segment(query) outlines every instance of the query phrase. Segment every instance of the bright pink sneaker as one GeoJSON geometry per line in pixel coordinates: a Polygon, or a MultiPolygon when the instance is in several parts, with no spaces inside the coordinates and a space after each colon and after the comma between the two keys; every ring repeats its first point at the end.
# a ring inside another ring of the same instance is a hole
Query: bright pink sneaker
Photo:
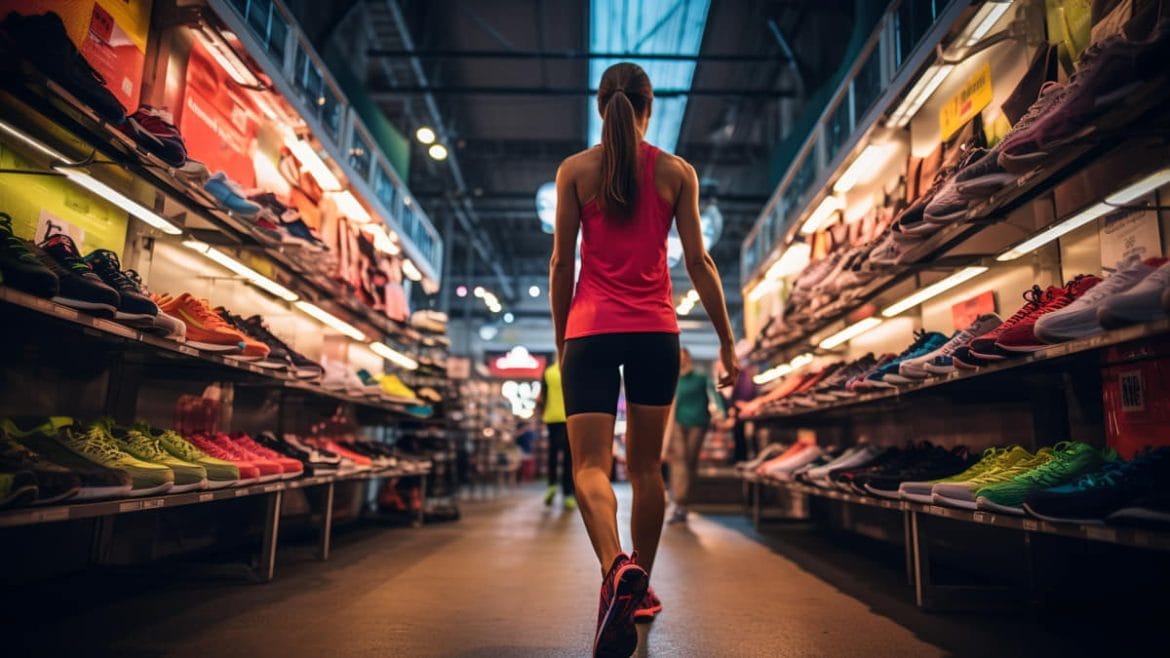
{"type": "Polygon", "coordinates": [[[653,588],[648,587],[641,600],[634,612],[634,621],[637,623],[645,623],[653,621],[658,613],[662,611],[663,607],[662,603],[655,593],[653,588]]]}
{"type": "Polygon", "coordinates": [[[202,451],[214,458],[230,462],[238,468],[240,477],[234,486],[244,486],[260,482],[260,469],[249,460],[240,456],[236,451],[226,450],[204,434],[196,434],[185,438],[202,451]]]}
{"type": "Polygon", "coordinates": [[[259,471],[259,482],[269,482],[280,479],[283,474],[283,469],[278,463],[253,454],[234,443],[227,434],[220,432],[209,438],[210,441],[228,453],[236,455],[236,459],[248,462],[255,466],[259,471]]]}
{"type": "Polygon", "coordinates": [[[274,462],[281,466],[282,470],[281,479],[289,479],[301,476],[304,472],[304,465],[300,461],[283,455],[258,443],[244,432],[232,434],[231,439],[235,442],[236,446],[244,451],[261,459],[274,462]]]}
{"type": "Polygon", "coordinates": [[[637,649],[638,637],[634,619],[634,613],[648,587],[648,573],[632,558],[621,552],[615,559],[601,586],[598,622],[593,653],[595,657],[613,657],[628,658],[637,649]]]}

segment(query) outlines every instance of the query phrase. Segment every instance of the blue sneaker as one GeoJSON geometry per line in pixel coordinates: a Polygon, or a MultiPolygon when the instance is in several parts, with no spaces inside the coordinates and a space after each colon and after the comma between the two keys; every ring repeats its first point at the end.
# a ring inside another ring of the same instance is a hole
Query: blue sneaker
{"type": "Polygon", "coordinates": [[[866,377],[868,381],[877,386],[891,387],[898,384],[905,384],[917,381],[899,374],[899,367],[903,361],[919,357],[939,349],[950,340],[947,336],[938,332],[928,332],[921,330],[915,332],[915,341],[894,359],[878,368],[866,377]]]}
{"type": "Polygon", "coordinates": [[[209,178],[204,185],[205,190],[212,195],[218,205],[223,209],[245,218],[252,218],[256,216],[260,209],[259,205],[248,200],[239,185],[227,177],[222,171],[209,178]]]}
{"type": "Polygon", "coordinates": [[[1136,500],[1150,493],[1158,482],[1170,481],[1170,448],[1147,449],[1128,461],[1107,461],[1099,470],[1085,475],[1074,482],[1032,493],[1023,504],[1025,511],[1038,518],[1058,522],[1100,524],[1112,513],[1129,506],[1136,500]]]}

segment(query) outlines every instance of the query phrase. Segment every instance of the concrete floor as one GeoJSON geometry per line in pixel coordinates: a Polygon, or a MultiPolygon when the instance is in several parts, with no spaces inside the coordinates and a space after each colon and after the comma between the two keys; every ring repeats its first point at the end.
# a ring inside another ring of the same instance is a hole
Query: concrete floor
{"type": "MultiPolygon", "coordinates": [[[[465,503],[463,521],[414,529],[357,528],[338,533],[330,562],[313,561],[307,546],[282,546],[276,581],[263,585],[196,577],[182,568],[100,574],[48,584],[20,597],[8,592],[0,623],[7,655],[166,656],[199,658],[333,656],[587,656],[595,620],[599,574],[578,515],[542,506],[538,489],[523,489],[492,501],[465,503]],[[22,604],[27,615],[11,616],[22,604]]],[[[654,584],[666,607],[656,623],[642,629],[641,656],[826,656],[1073,655],[1086,648],[1076,637],[1042,628],[1033,620],[925,614],[916,609],[897,563],[843,548],[804,528],[783,525],[759,537],[739,515],[695,515],[688,527],[666,527],[654,584]]],[[[623,510],[628,510],[629,488],[618,487],[623,510]]]]}

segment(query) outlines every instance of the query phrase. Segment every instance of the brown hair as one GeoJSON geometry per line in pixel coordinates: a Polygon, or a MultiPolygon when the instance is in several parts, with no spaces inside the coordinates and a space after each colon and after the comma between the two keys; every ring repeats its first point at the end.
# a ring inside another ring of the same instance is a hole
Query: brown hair
{"type": "Polygon", "coordinates": [[[650,80],[644,70],[636,64],[624,62],[610,66],[603,74],[598,91],[598,106],[603,120],[601,145],[602,151],[602,179],[599,199],[601,207],[612,213],[627,216],[636,203],[638,190],[638,138],[635,121],[650,113],[653,96],[650,80]]]}

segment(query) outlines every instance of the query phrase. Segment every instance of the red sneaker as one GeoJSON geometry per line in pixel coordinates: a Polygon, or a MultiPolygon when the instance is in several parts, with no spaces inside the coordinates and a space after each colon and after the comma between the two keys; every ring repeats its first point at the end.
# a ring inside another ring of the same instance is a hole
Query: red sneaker
{"type": "Polygon", "coordinates": [[[227,434],[221,432],[208,439],[229,453],[236,455],[237,459],[250,463],[259,469],[259,482],[270,482],[281,478],[284,471],[280,464],[254,454],[233,442],[227,434]]]}
{"type": "Polygon", "coordinates": [[[226,450],[205,435],[197,434],[185,438],[202,451],[215,458],[230,462],[239,469],[240,478],[234,485],[239,486],[249,485],[259,482],[260,476],[260,469],[250,461],[239,456],[238,452],[226,450]]]}
{"type": "Polygon", "coordinates": [[[662,603],[652,588],[648,587],[641,600],[634,612],[634,621],[637,623],[645,623],[653,621],[657,614],[662,611],[663,607],[662,603]]]}
{"type": "Polygon", "coordinates": [[[595,657],[616,657],[627,658],[633,654],[637,647],[638,639],[634,618],[634,612],[648,587],[648,574],[642,567],[638,566],[632,558],[623,553],[617,556],[601,586],[598,622],[593,653],[595,657]]]}
{"type": "Polygon", "coordinates": [[[281,454],[258,443],[245,433],[240,432],[231,435],[232,441],[242,450],[261,459],[277,463],[282,469],[281,479],[290,479],[304,475],[304,464],[298,460],[281,454]]]}
{"type": "Polygon", "coordinates": [[[368,457],[347,449],[345,447],[330,439],[320,439],[318,443],[320,446],[344,458],[351,460],[358,468],[358,470],[367,470],[372,468],[372,460],[368,457]]]}
{"type": "Polygon", "coordinates": [[[993,346],[1006,356],[1011,356],[1031,353],[1050,347],[1050,344],[1041,341],[1035,334],[1034,330],[1037,319],[1048,313],[1064,308],[1080,297],[1091,288],[1103,280],[1095,275],[1079,275],[1062,289],[1057,289],[1056,294],[1051,295],[1042,306],[1029,316],[1000,333],[993,346]]]}
{"type": "Polygon", "coordinates": [[[968,347],[968,351],[971,356],[986,362],[1001,361],[1010,355],[996,347],[1000,337],[1017,324],[1032,322],[1042,308],[1062,293],[1064,289],[1052,286],[1045,290],[1041,289],[1037,284],[1023,293],[1025,304],[1012,316],[989,332],[974,339],[968,347]]]}

